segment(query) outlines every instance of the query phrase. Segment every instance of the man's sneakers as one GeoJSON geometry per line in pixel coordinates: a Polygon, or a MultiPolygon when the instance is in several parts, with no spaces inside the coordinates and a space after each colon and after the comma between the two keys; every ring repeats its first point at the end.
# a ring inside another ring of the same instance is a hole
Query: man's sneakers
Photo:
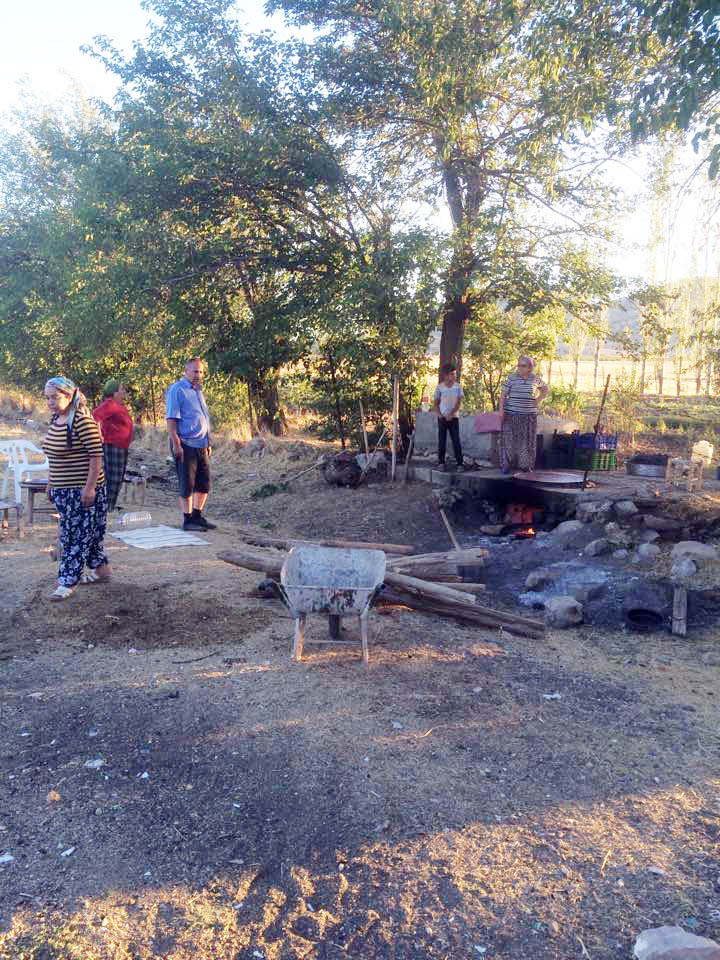
{"type": "Polygon", "coordinates": [[[208,521],[199,510],[194,509],[191,514],[184,514],[183,530],[188,531],[207,531],[216,529],[216,525],[208,521]]]}

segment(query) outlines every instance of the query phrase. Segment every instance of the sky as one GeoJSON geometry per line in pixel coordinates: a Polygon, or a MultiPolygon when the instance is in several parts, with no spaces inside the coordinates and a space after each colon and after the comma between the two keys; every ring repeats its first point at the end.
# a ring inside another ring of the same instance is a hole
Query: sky
{"type": "MultiPolygon", "coordinates": [[[[76,82],[86,96],[110,100],[115,90],[115,79],[79,48],[98,34],[108,35],[121,50],[131,52],[133,42],[146,34],[149,14],[141,8],[139,0],[0,0],[0,18],[3,28],[0,38],[0,117],[20,102],[23,84],[44,102],[55,102],[76,82]]],[[[642,276],[647,273],[646,247],[650,224],[649,209],[644,199],[647,178],[645,158],[642,154],[608,166],[609,177],[631,197],[633,212],[620,218],[611,254],[611,266],[621,274],[642,276]]],[[[669,279],[679,279],[690,267],[689,233],[697,213],[697,202],[686,201],[674,217],[676,241],[669,259],[669,279]]],[[[262,0],[242,0],[237,4],[245,18],[246,28],[251,31],[268,27],[285,32],[280,17],[269,20],[264,16],[262,0]]]]}

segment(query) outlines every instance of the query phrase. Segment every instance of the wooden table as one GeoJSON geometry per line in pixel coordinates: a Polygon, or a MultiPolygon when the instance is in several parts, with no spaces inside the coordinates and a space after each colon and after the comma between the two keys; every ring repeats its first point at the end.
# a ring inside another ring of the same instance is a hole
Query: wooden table
{"type": "Polygon", "coordinates": [[[35,507],[34,502],[34,497],[38,494],[45,495],[47,487],[47,480],[39,480],[25,480],[20,483],[21,488],[27,490],[28,502],[28,525],[33,526],[35,513],[56,513],[54,505],[48,502],[47,506],[35,507]]]}

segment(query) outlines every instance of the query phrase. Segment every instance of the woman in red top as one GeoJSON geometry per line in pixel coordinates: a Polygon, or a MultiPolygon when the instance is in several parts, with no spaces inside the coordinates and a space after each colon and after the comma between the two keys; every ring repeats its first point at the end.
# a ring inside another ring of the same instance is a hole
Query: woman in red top
{"type": "Polygon", "coordinates": [[[108,510],[115,509],[120,489],[124,478],[128,456],[128,450],[133,434],[133,426],[132,419],[127,408],[124,404],[125,390],[118,380],[113,378],[107,381],[104,387],[102,403],[93,410],[93,416],[100,426],[103,440],[104,470],[106,479],[108,500],[108,510]]]}

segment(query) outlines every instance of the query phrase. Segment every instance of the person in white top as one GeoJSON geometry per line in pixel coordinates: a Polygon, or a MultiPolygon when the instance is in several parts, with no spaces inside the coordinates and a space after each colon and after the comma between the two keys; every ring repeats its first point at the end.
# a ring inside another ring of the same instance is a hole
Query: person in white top
{"type": "Polygon", "coordinates": [[[439,372],[440,381],[435,391],[434,408],[438,417],[438,467],[444,470],[445,464],[447,437],[449,431],[458,471],[463,471],[463,456],[460,438],[458,413],[463,397],[462,387],[456,381],[456,368],[453,364],[447,363],[441,366],[439,372]]]}

